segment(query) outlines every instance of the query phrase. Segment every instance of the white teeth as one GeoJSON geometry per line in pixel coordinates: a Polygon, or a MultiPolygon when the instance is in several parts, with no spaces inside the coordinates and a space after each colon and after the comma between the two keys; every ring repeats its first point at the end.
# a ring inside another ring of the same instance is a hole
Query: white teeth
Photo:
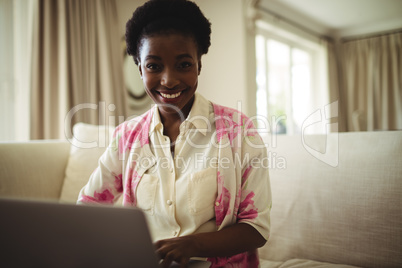
{"type": "Polygon", "coordinates": [[[181,92],[179,92],[175,94],[171,94],[159,93],[165,98],[176,98],[181,95],[181,92]]]}

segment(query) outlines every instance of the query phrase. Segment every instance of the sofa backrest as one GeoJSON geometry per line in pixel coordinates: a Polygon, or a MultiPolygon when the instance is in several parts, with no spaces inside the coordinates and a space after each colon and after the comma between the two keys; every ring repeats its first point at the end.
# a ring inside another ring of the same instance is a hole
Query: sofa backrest
{"type": "Polygon", "coordinates": [[[83,186],[87,183],[91,174],[98,165],[98,160],[107,147],[112,138],[114,127],[110,126],[100,126],[81,123],[77,123],[73,129],[73,137],[69,140],[49,140],[22,142],[8,142],[0,143],[0,197],[8,197],[28,199],[50,199],[68,203],[76,203],[79,192],[83,186]]]}
{"type": "Polygon", "coordinates": [[[81,123],[77,123],[73,128],[73,136],[71,140],[71,148],[68,163],[65,172],[64,181],[60,196],[60,201],[67,203],[76,203],[80,191],[88,181],[92,173],[98,167],[98,160],[112,140],[114,127],[108,126],[100,126],[81,123]]]}
{"type": "Polygon", "coordinates": [[[32,141],[28,142],[8,142],[0,143],[0,197],[7,197],[33,199],[53,199],[58,200],[61,192],[67,163],[69,157],[70,147],[70,143],[66,141],[32,141]]]}
{"type": "Polygon", "coordinates": [[[271,219],[271,237],[260,253],[261,258],[280,261],[296,258],[308,259],[366,267],[401,267],[402,261],[402,131],[391,131],[389,132],[360,132],[310,136],[278,136],[267,139],[271,167],[270,172],[273,200],[271,219]]]}

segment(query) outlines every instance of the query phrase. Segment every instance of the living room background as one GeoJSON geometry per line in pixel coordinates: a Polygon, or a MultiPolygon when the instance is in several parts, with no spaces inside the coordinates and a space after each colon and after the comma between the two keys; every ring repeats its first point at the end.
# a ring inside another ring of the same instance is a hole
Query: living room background
{"type": "MultiPolygon", "coordinates": [[[[402,22],[400,16],[394,16],[387,6],[383,4],[384,11],[378,10],[378,16],[373,18],[371,23],[366,22],[359,26],[329,31],[329,27],[318,20],[303,13],[299,6],[292,6],[292,1],[264,0],[260,1],[246,0],[196,0],[213,25],[212,38],[213,46],[203,60],[204,67],[199,80],[199,90],[207,99],[241,110],[250,117],[256,115],[256,83],[255,28],[256,11],[268,10],[276,22],[294,23],[300,32],[311,31],[320,36],[329,36],[334,42],[334,47],[329,57],[339,59],[342,48],[348,46],[357,38],[367,39],[373,35],[392,36],[395,46],[387,45],[390,49],[384,49],[394,53],[387,57],[397,69],[389,69],[384,73],[378,75],[377,84],[381,84],[385,91],[372,86],[359,93],[356,89],[357,80],[346,81],[342,74],[342,67],[338,62],[335,68],[338,74],[329,73],[330,86],[339,89],[329,93],[330,102],[338,100],[339,116],[337,120],[340,131],[389,130],[402,128],[401,110],[402,105],[401,92],[401,32],[402,22]],[[385,21],[384,14],[389,17],[389,21],[385,21]],[[378,23],[378,17],[382,18],[382,23],[378,23]],[[353,103],[345,103],[351,99],[353,103]],[[230,91],[229,95],[223,93],[230,91]]],[[[0,135],[0,140],[22,140],[48,138],[65,138],[65,117],[72,107],[58,105],[59,123],[52,120],[56,113],[36,125],[41,129],[43,124],[60,129],[49,135],[32,135],[32,97],[36,97],[31,90],[32,77],[28,75],[33,73],[31,66],[32,60],[30,40],[34,37],[31,31],[34,16],[33,11],[44,7],[45,1],[7,0],[0,0],[2,26],[1,51],[2,60],[1,71],[1,122],[3,126],[0,135]]],[[[127,118],[131,115],[137,115],[149,107],[147,103],[141,106],[126,105],[121,101],[114,101],[120,89],[113,89],[114,93],[102,94],[103,105],[98,97],[85,99],[80,103],[89,103],[94,105],[86,109],[97,117],[102,104],[105,112],[104,117],[108,120],[110,116],[115,116],[114,123],[119,123],[119,116],[127,118]]],[[[118,29],[113,38],[105,37],[113,47],[121,46],[121,40],[124,34],[125,23],[135,8],[145,0],[117,0],[115,1],[97,1],[103,5],[110,5],[114,11],[112,16],[118,29]]],[[[366,1],[364,6],[360,0],[337,2],[344,6],[344,14],[361,5],[361,10],[369,11],[376,1],[366,1]]],[[[401,10],[400,1],[388,1],[394,10],[401,10]]],[[[350,68],[365,65],[364,61],[357,60],[350,68]]],[[[69,90],[61,79],[57,84],[65,89],[68,95],[69,90]]],[[[105,68],[102,72],[108,73],[107,66],[99,65],[100,69],[105,68]]],[[[63,41],[57,49],[58,53],[63,50],[63,41]]],[[[41,110],[45,107],[42,102],[36,104],[41,110]]],[[[58,1],[58,3],[76,3],[73,1],[58,1]]],[[[98,119],[88,121],[90,123],[100,123],[98,119]]],[[[59,94],[53,101],[64,97],[59,94]]],[[[316,3],[314,10],[323,4],[316,3]]],[[[367,59],[368,52],[361,56],[367,59]]],[[[122,76],[114,74],[114,79],[122,76]]],[[[95,81],[94,85],[99,85],[100,81],[95,81]]],[[[98,29],[102,32],[108,32],[103,29],[98,29]]],[[[121,55],[121,48],[117,54],[121,55]]]]}

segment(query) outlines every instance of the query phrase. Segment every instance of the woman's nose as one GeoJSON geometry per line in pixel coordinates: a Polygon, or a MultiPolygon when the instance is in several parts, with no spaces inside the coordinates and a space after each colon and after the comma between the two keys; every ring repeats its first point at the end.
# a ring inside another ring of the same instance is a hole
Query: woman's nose
{"type": "Polygon", "coordinates": [[[163,74],[162,73],[161,81],[161,85],[167,88],[173,88],[179,84],[180,82],[176,75],[174,71],[169,70],[165,70],[163,74]]]}

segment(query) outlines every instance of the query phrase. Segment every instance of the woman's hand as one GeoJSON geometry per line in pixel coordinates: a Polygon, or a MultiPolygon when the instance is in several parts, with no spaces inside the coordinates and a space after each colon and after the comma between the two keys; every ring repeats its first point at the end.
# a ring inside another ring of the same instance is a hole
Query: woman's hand
{"type": "Polygon", "coordinates": [[[162,267],[169,267],[173,261],[174,261],[180,264],[180,267],[187,267],[190,257],[194,257],[197,253],[196,244],[197,243],[195,238],[191,236],[184,236],[180,237],[162,240],[157,241],[155,244],[157,251],[156,251],[160,258],[163,259],[162,263],[162,267]]]}
{"type": "Polygon", "coordinates": [[[255,228],[248,224],[238,223],[216,232],[201,233],[180,237],[162,240],[158,241],[155,243],[158,254],[163,261],[162,263],[163,267],[168,267],[174,260],[182,266],[180,267],[186,267],[191,257],[217,257],[230,256],[255,249],[264,245],[266,241],[255,228]]]}

